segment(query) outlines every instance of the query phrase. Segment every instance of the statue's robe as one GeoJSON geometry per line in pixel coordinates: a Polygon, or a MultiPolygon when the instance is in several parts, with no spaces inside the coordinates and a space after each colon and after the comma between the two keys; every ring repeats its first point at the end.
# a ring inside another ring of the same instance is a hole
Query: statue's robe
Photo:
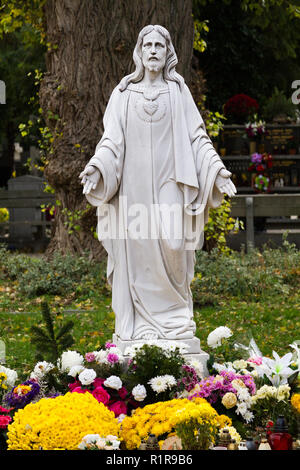
{"type": "Polygon", "coordinates": [[[223,164],[206,132],[203,120],[186,85],[170,81],[151,100],[142,85],[130,83],[123,92],[116,86],[111,96],[104,117],[104,133],[89,164],[99,168],[101,178],[96,189],[86,195],[89,202],[98,207],[98,236],[108,254],[107,275],[112,287],[112,307],[116,316],[115,333],[123,340],[144,338],[153,335],[159,338],[176,339],[192,338],[195,331],[192,298],[190,287],[194,274],[195,245],[189,242],[188,228],[191,222],[197,222],[197,235],[201,234],[207,221],[209,208],[215,208],[221,204],[223,196],[215,185],[215,179],[223,164]],[[135,219],[134,204],[143,205],[144,220],[150,221],[151,208],[164,204],[175,205],[180,208],[182,219],[177,217],[177,231],[181,224],[182,236],[168,232],[167,219],[163,214],[156,221],[159,227],[156,236],[145,237],[145,232],[141,233],[141,238],[132,235],[139,219],[135,219]],[[118,234],[112,229],[114,216],[118,218],[118,234]],[[108,237],[104,230],[105,224],[111,232],[108,237]],[[130,214],[129,218],[122,217],[120,212],[130,214]]]}

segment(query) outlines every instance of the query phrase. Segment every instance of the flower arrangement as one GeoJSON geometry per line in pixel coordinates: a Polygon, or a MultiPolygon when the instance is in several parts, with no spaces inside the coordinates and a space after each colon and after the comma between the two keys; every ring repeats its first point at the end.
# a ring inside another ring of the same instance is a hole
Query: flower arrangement
{"type": "Polygon", "coordinates": [[[242,93],[243,94],[237,94],[228,99],[224,106],[224,112],[225,116],[237,121],[237,123],[242,123],[246,121],[252,115],[256,114],[259,108],[258,102],[254,99],[247,95],[242,93]]]}
{"type": "Polygon", "coordinates": [[[267,192],[270,188],[270,179],[268,175],[267,176],[267,172],[272,166],[272,161],[273,159],[271,154],[265,153],[261,154],[257,153],[253,153],[251,156],[251,163],[249,167],[248,166],[248,171],[257,173],[253,177],[253,185],[255,189],[259,192],[267,192]]]}
{"type": "Polygon", "coordinates": [[[66,395],[53,398],[43,398],[36,403],[32,403],[15,413],[13,422],[8,427],[8,450],[52,450],[56,449],[75,450],[77,449],[84,436],[93,432],[105,436],[112,434],[118,437],[119,433],[119,425],[113,413],[100,403],[90,394],[77,394],[67,393],[66,395]]]}
{"type": "Polygon", "coordinates": [[[252,421],[253,417],[253,414],[250,409],[251,407],[251,396],[255,393],[256,387],[254,379],[251,375],[238,375],[230,371],[222,370],[218,376],[210,376],[200,381],[189,394],[189,398],[200,397],[204,398],[210,403],[220,412],[229,414],[231,418],[238,419],[240,415],[242,419],[247,423],[252,421]]]}
{"type": "Polygon", "coordinates": [[[23,383],[12,388],[12,390],[5,396],[4,401],[10,406],[15,409],[24,408],[27,404],[31,402],[38,396],[40,391],[40,387],[38,383],[33,380],[28,380],[23,383]]]}
{"type": "Polygon", "coordinates": [[[152,432],[160,441],[160,446],[167,439],[176,438],[184,449],[207,449],[215,442],[222,427],[226,426],[232,438],[238,443],[249,434],[267,427],[271,433],[271,423],[276,421],[278,414],[285,415],[292,434],[296,435],[300,412],[299,386],[300,354],[299,340],[289,345],[292,351],[281,357],[274,351],[271,357],[264,357],[252,337],[248,346],[236,341],[238,336],[226,326],[218,326],[207,336],[207,344],[212,353],[207,364],[210,376],[204,377],[203,368],[198,361],[186,359],[187,346],[183,343],[157,340],[137,344],[125,352],[130,358],[126,368],[125,357],[115,344],[108,342],[103,349],[83,354],[69,350],[62,353],[56,365],[47,361],[38,362],[25,382],[16,384],[17,374],[11,369],[0,367],[0,387],[4,394],[3,402],[10,408],[0,408],[0,421],[1,441],[11,449],[59,449],[118,450],[123,440],[128,449],[136,449],[152,432]]]}
{"type": "Polygon", "coordinates": [[[288,418],[290,427],[294,426],[295,417],[293,415],[292,401],[290,397],[291,393],[290,385],[286,384],[278,387],[268,385],[264,385],[258,389],[255,395],[251,397],[252,404],[251,409],[253,413],[254,419],[253,425],[267,426],[269,422],[275,422],[279,415],[283,415],[288,418]]]}
{"type": "MultiPolygon", "coordinates": [[[[217,412],[205,399],[200,398],[196,398],[192,400],[186,399],[175,399],[147,405],[143,408],[139,408],[135,410],[131,417],[128,416],[122,421],[121,436],[125,443],[127,448],[131,450],[139,447],[142,441],[147,439],[148,435],[152,433],[156,435],[158,439],[162,440],[171,433],[176,430],[177,424],[189,421],[194,417],[199,425],[202,424],[206,428],[206,432],[210,433],[208,429],[211,425],[212,431],[210,435],[212,442],[215,436],[215,429],[227,425],[231,425],[231,420],[225,416],[219,416],[217,412]]],[[[194,424],[193,429],[195,430],[194,424]]]]}
{"type": "MultiPolygon", "coordinates": [[[[102,378],[97,378],[94,370],[90,369],[85,369],[78,375],[78,380],[70,384],[69,383],[69,388],[72,393],[79,393],[83,394],[88,393],[92,395],[98,402],[104,405],[118,417],[125,415],[133,408],[137,407],[138,404],[123,385],[121,379],[117,376],[111,376],[106,379],[102,378]]],[[[138,398],[141,398],[141,392],[139,393],[135,390],[133,393],[138,395],[138,398]]]]}
{"type": "Polygon", "coordinates": [[[129,367],[126,376],[127,382],[131,388],[141,384],[145,386],[145,405],[159,401],[169,400],[175,397],[181,396],[184,391],[189,391],[200,378],[203,370],[200,363],[194,360],[187,363],[183,355],[187,348],[184,343],[180,344],[173,342],[159,342],[155,341],[139,345],[124,352],[130,355],[129,367]]]}
{"type": "Polygon", "coordinates": [[[256,120],[253,122],[249,122],[245,124],[245,130],[248,138],[251,139],[255,139],[260,137],[267,133],[266,132],[266,124],[265,122],[261,120],[257,121],[256,120]]]}

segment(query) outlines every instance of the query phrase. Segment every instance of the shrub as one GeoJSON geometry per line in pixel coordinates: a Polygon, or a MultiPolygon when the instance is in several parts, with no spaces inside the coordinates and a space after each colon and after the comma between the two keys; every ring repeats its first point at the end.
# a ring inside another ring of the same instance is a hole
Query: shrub
{"type": "Polygon", "coordinates": [[[55,254],[53,258],[49,262],[43,258],[30,257],[24,254],[11,253],[3,246],[0,247],[1,265],[1,276],[4,280],[6,278],[18,281],[18,290],[23,294],[30,298],[44,294],[55,295],[64,295],[74,291],[78,294],[83,295],[89,294],[95,286],[105,294],[109,291],[106,283],[105,264],[91,260],[88,255],[82,256],[55,254]]]}
{"type": "Polygon", "coordinates": [[[201,305],[207,300],[213,303],[217,301],[218,296],[225,295],[241,296],[245,298],[253,297],[255,300],[264,297],[271,296],[275,294],[287,295],[293,287],[300,285],[300,272],[299,268],[300,258],[300,251],[292,244],[290,244],[284,240],[282,248],[274,249],[266,247],[261,251],[254,249],[249,253],[241,252],[233,252],[229,255],[221,253],[216,249],[209,253],[202,251],[196,252],[195,276],[191,284],[193,295],[194,303],[201,305]]]}

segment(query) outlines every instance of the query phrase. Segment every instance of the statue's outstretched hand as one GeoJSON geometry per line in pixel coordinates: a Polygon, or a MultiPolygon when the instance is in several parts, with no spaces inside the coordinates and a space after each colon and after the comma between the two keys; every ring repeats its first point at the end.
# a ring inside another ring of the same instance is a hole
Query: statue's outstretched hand
{"type": "Polygon", "coordinates": [[[94,166],[90,165],[88,165],[81,173],[78,178],[81,178],[81,184],[83,184],[83,194],[89,194],[91,190],[95,189],[100,179],[101,175],[100,171],[94,166]]]}
{"type": "Polygon", "coordinates": [[[231,172],[230,172],[224,168],[222,168],[219,172],[216,178],[215,183],[220,192],[226,194],[230,197],[234,196],[235,195],[237,191],[235,186],[231,180],[230,177],[232,176],[231,172]]]}

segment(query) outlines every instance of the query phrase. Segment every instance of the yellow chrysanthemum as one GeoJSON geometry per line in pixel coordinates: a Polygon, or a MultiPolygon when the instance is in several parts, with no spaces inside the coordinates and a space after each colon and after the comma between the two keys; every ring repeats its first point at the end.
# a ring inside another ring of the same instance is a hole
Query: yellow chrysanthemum
{"type": "Polygon", "coordinates": [[[105,436],[109,434],[118,435],[120,426],[113,412],[109,410],[101,403],[100,403],[90,394],[67,393],[66,395],[53,398],[44,398],[36,403],[32,403],[28,405],[23,409],[18,410],[15,414],[13,423],[8,426],[8,450],[52,450],[57,449],[76,450],[83,437],[88,434],[97,434],[105,436]]]}
{"type": "Polygon", "coordinates": [[[300,413],[300,393],[296,393],[292,395],[291,399],[291,403],[294,409],[299,413],[300,413]]]}
{"type": "Polygon", "coordinates": [[[172,432],[178,423],[194,418],[198,420],[199,424],[208,422],[213,426],[223,427],[225,425],[230,425],[232,421],[228,418],[223,416],[219,416],[215,409],[204,399],[198,397],[192,400],[186,399],[175,399],[148,405],[143,408],[136,409],[132,416],[123,419],[121,429],[121,438],[125,441],[127,449],[133,449],[138,448],[142,440],[146,439],[151,432],[158,437],[172,432]]]}

